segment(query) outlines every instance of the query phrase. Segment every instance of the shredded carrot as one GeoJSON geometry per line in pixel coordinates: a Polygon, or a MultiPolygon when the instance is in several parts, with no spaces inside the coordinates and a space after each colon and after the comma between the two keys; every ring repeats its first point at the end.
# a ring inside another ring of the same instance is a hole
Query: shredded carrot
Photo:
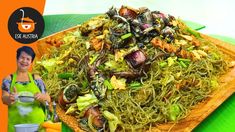
{"type": "Polygon", "coordinates": [[[53,128],[48,128],[47,127],[46,132],[60,132],[62,130],[51,129],[53,128]]]}
{"type": "Polygon", "coordinates": [[[45,128],[48,129],[48,128],[57,130],[61,130],[61,122],[55,123],[48,121],[46,122],[45,122],[41,125],[45,128]]]}

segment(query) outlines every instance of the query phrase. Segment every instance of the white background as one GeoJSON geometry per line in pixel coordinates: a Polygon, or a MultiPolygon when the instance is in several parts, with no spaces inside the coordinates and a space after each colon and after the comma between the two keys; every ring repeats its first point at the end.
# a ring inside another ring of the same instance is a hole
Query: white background
{"type": "Polygon", "coordinates": [[[230,37],[235,38],[235,0],[102,0],[57,0],[59,1],[51,0],[46,0],[46,4],[44,12],[44,15],[55,14],[83,14],[102,13],[106,12],[112,5],[118,8],[122,5],[126,5],[131,6],[137,8],[145,6],[152,10],[156,10],[160,11],[164,13],[170,14],[180,18],[184,20],[188,20],[196,22],[202,24],[207,27],[199,32],[210,34],[214,34],[226,36],[230,37]]]}

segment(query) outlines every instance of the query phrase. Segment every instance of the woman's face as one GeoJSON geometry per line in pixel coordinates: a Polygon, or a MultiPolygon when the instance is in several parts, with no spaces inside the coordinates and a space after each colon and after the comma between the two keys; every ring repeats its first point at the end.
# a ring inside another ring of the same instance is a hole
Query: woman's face
{"type": "Polygon", "coordinates": [[[32,61],[32,57],[25,52],[24,51],[22,52],[21,53],[17,61],[17,66],[18,70],[23,71],[28,71],[28,70],[30,66],[32,61]]]}

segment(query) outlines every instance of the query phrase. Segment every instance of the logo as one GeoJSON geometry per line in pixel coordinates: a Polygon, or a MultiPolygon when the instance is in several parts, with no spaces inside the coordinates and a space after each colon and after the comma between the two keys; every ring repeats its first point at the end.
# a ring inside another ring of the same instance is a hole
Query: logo
{"type": "Polygon", "coordinates": [[[21,14],[23,14],[20,22],[17,22],[18,28],[19,31],[23,33],[29,33],[33,32],[35,28],[35,24],[36,24],[31,18],[27,17],[25,19],[24,14],[24,10],[22,9],[19,10],[23,13],[21,14]]]}
{"type": "Polygon", "coordinates": [[[41,36],[44,30],[44,21],[42,15],[36,10],[32,8],[28,7],[23,7],[14,11],[11,15],[8,21],[8,29],[10,34],[12,38],[18,42],[25,44],[29,44],[34,42],[38,40],[41,36]]]}

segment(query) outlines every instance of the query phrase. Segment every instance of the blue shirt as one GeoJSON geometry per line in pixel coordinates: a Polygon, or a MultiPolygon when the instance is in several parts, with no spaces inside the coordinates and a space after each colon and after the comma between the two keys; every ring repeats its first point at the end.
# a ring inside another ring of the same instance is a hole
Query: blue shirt
{"type": "MultiPolygon", "coordinates": [[[[46,91],[45,85],[42,79],[35,79],[34,81],[35,83],[43,94],[47,92],[46,91]]],[[[4,79],[2,83],[2,90],[4,90],[8,92],[9,94],[10,92],[10,87],[12,80],[6,79],[4,79]]],[[[19,83],[24,85],[29,83],[29,81],[25,81],[27,82],[17,82],[15,83],[19,83]]]]}

